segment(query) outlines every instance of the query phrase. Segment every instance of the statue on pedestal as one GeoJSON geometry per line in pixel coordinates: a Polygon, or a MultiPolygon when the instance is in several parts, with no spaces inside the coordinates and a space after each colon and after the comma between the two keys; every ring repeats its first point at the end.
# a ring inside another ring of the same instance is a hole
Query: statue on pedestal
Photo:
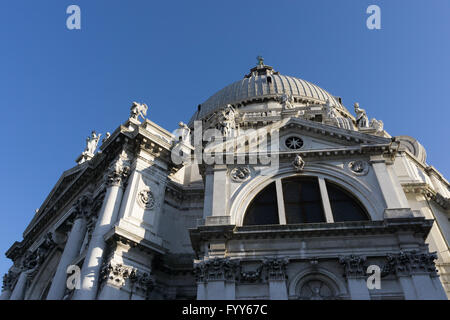
{"type": "Polygon", "coordinates": [[[134,101],[130,109],[130,119],[139,120],[139,116],[141,116],[143,119],[147,115],[148,107],[146,104],[140,104],[134,101]]]}
{"type": "Polygon", "coordinates": [[[367,128],[369,127],[368,118],[365,110],[360,108],[359,105],[359,103],[355,103],[354,106],[355,111],[356,115],[356,123],[358,128],[367,128]]]}

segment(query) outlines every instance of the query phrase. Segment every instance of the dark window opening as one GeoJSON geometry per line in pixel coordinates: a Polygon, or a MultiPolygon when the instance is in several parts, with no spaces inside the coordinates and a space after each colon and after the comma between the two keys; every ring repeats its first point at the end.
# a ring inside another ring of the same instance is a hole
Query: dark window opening
{"type": "Polygon", "coordinates": [[[269,75],[269,77],[267,77],[267,83],[270,84],[272,83],[272,79],[269,75]]]}
{"type": "Polygon", "coordinates": [[[248,209],[244,218],[243,225],[260,225],[275,224],[279,224],[278,210],[275,183],[271,183],[271,184],[261,191],[253,200],[248,209]]]}
{"type": "Polygon", "coordinates": [[[296,177],[292,178],[283,179],[282,184],[286,218],[286,223],[290,224],[303,223],[311,223],[326,222],[318,182],[316,178],[300,178],[296,177]]]}
{"type": "Polygon", "coordinates": [[[327,190],[330,203],[334,219],[335,222],[354,221],[362,221],[369,220],[367,212],[357,199],[353,196],[347,191],[327,181],[326,182],[327,190]]]}

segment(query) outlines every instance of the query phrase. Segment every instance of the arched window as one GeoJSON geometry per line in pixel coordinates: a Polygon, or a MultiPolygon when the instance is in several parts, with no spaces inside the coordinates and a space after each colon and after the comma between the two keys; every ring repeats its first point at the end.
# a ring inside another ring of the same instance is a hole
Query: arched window
{"type": "Polygon", "coordinates": [[[260,225],[275,224],[279,224],[278,207],[277,208],[276,190],[275,183],[272,183],[264,189],[254,198],[247,211],[244,220],[244,225],[260,225]]]}
{"type": "Polygon", "coordinates": [[[326,181],[326,186],[334,220],[335,222],[352,221],[361,221],[368,220],[368,215],[366,211],[359,201],[348,192],[347,191],[328,181],[326,181]]]}
{"type": "Polygon", "coordinates": [[[369,215],[364,207],[357,198],[343,188],[323,178],[319,177],[294,176],[282,179],[280,184],[273,182],[262,190],[253,200],[249,206],[243,220],[243,225],[258,225],[279,224],[281,219],[283,224],[325,223],[352,221],[360,221],[369,220],[369,215]],[[328,194],[328,198],[324,201],[323,197],[328,194]],[[281,202],[280,208],[277,200],[281,202]]]}
{"type": "Polygon", "coordinates": [[[293,178],[282,179],[282,184],[286,221],[287,224],[307,223],[326,222],[325,218],[317,178],[305,178],[293,177],[293,178]]]}

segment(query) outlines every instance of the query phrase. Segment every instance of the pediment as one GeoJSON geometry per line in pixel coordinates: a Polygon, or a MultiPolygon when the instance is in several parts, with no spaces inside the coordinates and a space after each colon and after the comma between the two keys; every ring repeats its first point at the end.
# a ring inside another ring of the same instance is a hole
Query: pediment
{"type": "Polygon", "coordinates": [[[64,172],[61,176],[48,196],[39,209],[36,215],[35,215],[27,228],[24,233],[26,234],[30,227],[34,225],[36,221],[38,221],[41,216],[44,215],[48,208],[50,208],[65,192],[71,185],[81,177],[87,168],[87,161],[85,163],[72,168],[64,172]]]}
{"type": "Polygon", "coordinates": [[[362,145],[385,145],[390,143],[391,139],[336,127],[312,121],[295,118],[286,119],[252,130],[247,130],[236,137],[225,142],[210,144],[205,148],[205,151],[231,150],[233,148],[240,150],[258,150],[258,148],[265,148],[272,151],[270,142],[261,137],[267,136],[270,131],[273,137],[275,132],[279,137],[279,151],[297,151],[287,148],[285,140],[291,137],[296,137],[300,138],[302,142],[302,146],[298,151],[303,151],[337,149],[348,147],[354,147],[362,145]]]}

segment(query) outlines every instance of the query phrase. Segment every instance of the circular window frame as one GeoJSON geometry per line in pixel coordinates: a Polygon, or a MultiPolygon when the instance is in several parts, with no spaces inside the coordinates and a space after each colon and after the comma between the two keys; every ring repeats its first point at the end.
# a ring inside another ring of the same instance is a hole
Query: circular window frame
{"type": "Polygon", "coordinates": [[[303,147],[304,149],[305,142],[303,138],[300,135],[296,134],[290,134],[283,137],[283,141],[282,145],[284,150],[289,151],[298,151],[302,150],[303,147]],[[289,148],[287,145],[287,140],[291,138],[299,138],[302,143],[302,144],[299,148],[295,149],[289,148]]]}

